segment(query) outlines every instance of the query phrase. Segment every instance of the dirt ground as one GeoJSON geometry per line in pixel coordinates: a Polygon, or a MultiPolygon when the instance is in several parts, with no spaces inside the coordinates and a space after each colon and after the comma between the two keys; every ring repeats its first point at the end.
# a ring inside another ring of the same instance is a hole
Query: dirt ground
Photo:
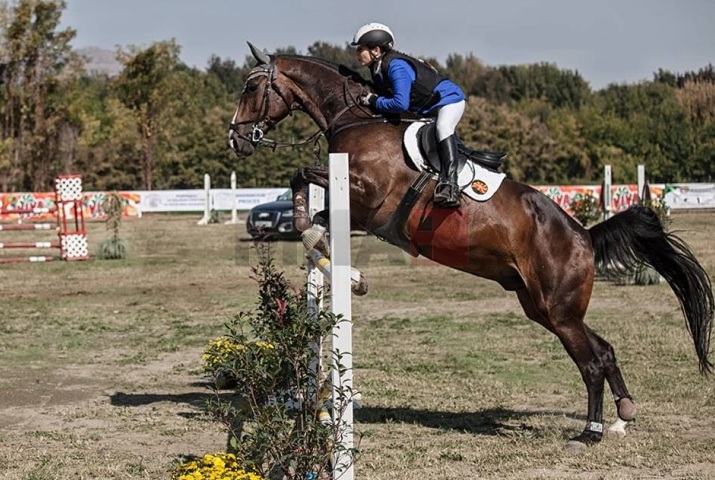
{"type": "MultiPolygon", "coordinates": [[[[356,374],[365,405],[356,415],[363,453],[357,464],[358,479],[545,478],[612,479],[626,478],[715,479],[715,382],[698,376],[691,343],[668,288],[618,287],[598,284],[592,302],[591,324],[613,342],[642,414],[626,439],[609,439],[579,455],[564,452],[564,440],[583,429],[585,409],[584,389],[573,366],[556,340],[524,318],[514,297],[493,284],[434,266],[417,266],[370,238],[358,238],[354,247],[368,262],[362,268],[371,283],[369,296],[353,300],[355,324],[356,374]]],[[[204,342],[221,333],[224,320],[252,305],[255,286],[250,279],[250,248],[233,227],[212,227],[213,246],[195,253],[187,244],[201,244],[206,234],[193,220],[156,217],[130,223],[124,230],[132,247],[132,260],[117,266],[94,261],[81,265],[24,265],[0,270],[0,294],[5,305],[0,323],[0,480],[98,479],[167,479],[171,469],[182,457],[226,450],[227,434],[204,414],[202,406],[210,393],[201,374],[200,356],[204,342]],[[164,234],[176,241],[158,246],[155,239],[164,234]]],[[[715,221],[711,214],[683,216],[673,219],[710,273],[715,271],[715,221]]],[[[285,268],[298,282],[303,274],[297,264],[285,268]]],[[[290,260],[295,243],[276,247],[290,260]]],[[[607,416],[613,416],[613,406],[606,391],[607,416]]],[[[97,242],[106,235],[99,226],[94,226],[97,242]]]]}

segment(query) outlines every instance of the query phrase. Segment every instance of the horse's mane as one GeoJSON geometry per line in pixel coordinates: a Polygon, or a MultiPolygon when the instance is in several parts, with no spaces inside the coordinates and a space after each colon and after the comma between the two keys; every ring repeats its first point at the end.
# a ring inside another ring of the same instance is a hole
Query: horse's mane
{"type": "Polygon", "coordinates": [[[318,65],[319,66],[326,68],[342,77],[347,77],[351,80],[363,86],[372,86],[372,83],[364,78],[359,72],[343,64],[338,64],[322,58],[302,55],[296,55],[279,55],[279,57],[284,58],[295,59],[318,65]]]}

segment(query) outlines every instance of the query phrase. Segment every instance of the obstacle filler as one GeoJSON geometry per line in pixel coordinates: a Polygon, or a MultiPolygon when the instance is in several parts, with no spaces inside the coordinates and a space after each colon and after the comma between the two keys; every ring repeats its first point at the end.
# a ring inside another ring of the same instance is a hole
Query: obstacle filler
{"type": "MultiPolygon", "coordinates": [[[[308,264],[308,296],[310,308],[316,310],[322,308],[324,282],[330,284],[330,302],[332,313],[343,318],[333,329],[332,342],[333,353],[340,355],[339,361],[334,354],[329,383],[332,387],[332,422],[337,426],[339,447],[333,450],[333,479],[354,480],[354,469],[351,454],[354,445],[353,434],[353,406],[357,399],[353,389],[351,291],[361,296],[367,292],[367,284],[362,274],[351,266],[349,200],[348,154],[330,154],[329,161],[330,178],[329,191],[330,214],[329,245],[320,248],[317,244],[325,241],[324,231],[318,230],[319,234],[307,243],[304,235],[308,264]],[[326,256],[326,251],[330,252],[331,260],[326,256]]],[[[324,208],[324,191],[312,184],[309,189],[309,213],[311,217],[324,208]]]]}
{"type": "Polygon", "coordinates": [[[59,259],[69,261],[84,260],[88,258],[88,249],[82,203],[82,180],[80,175],[65,175],[54,179],[55,206],[50,208],[0,208],[0,218],[11,215],[20,217],[17,224],[0,224],[0,231],[25,231],[58,230],[58,241],[12,242],[0,242],[0,249],[59,249],[59,257],[45,255],[9,257],[0,257],[0,264],[32,262],[47,262],[59,259]],[[52,214],[55,218],[55,223],[19,223],[29,216],[52,214]]]}

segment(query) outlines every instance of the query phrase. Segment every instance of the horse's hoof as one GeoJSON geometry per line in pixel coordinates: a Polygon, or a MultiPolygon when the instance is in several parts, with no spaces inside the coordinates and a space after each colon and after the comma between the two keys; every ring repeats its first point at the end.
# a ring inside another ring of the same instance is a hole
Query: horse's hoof
{"type": "Polygon", "coordinates": [[[578,452],[586,449],[587,445],[586,444],[576,440],[573,439],[568,441],[565,445],[564,449],[570,452],[578,452]]]}
{"type": "Polygon", "coordinates": [[[628,422],[620,418],[618,418],[608,429],[608,435],[614,435],[620,437],[626,437],[626,432],[625,428],[628,422]]]}
{"type": "Polygon", "coordinates": [[[569,451],[577,451],[596,444],[602,440],[602,432],[586,429],[579,435],[569,440],[565,445],[565,449],[569,451]]]}
{"type": "Polygon", "coordinates": [[[618,415],[621,420],[630,421],[636,418],[636,406],[632,399],[625,397],[619,400],[617,404],[618,415]]]}
{"type": "Polygon", "coordinates": [[[367,281],[362,273],[360,273],[359,280],[356,282],[352,282],[351,290],[354,295],[360,296],[365,296],[368,292],[368,285],[367,281]]]}

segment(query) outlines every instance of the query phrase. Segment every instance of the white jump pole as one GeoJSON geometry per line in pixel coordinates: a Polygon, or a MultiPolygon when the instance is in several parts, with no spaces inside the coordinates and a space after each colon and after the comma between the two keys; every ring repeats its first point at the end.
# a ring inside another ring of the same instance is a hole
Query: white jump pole
{"type": "MultiPolygon", "coordinates": [[[[315,263],[308,262],[307,287],[307,301],[308,311],[311,316],[316,317],[323,308],[324,300],[324,288],[325,278],[323,273],[315,263]]],[[[308,216],[312,219],[317,212],[324,210],[325,206],[325,189],[316,185],[310,184],[308,191],[308,216]]],[[[313,348],[317,355],[317,361],[310,368],[315,373],[316,385],[316,395],[320,395],[322,387],[324,389],[323,380],[324,369],[322,355],[322,344],[325,339],[321,337],[313,344],[313,348]]],[[[326,422],[330,422],[330,415],[326,412],[321,411],[320,416],[320,420],[326,422]]]]}
{"type": "MultiPolygon", "coordinates": [[[[310,313],[316,315],[323,306],[323,301],[322,288],[324,284],[324,276],[321,270],[313,264],[308,271],[307,285],[308,301],[308,306],[310,313]]],[[[316,213],[324,210],[325,200],[325,190],[317,185],[310,184],[308,192],[308,210],[309,218],[313,218],[316,213]]]]}
{"type": "Polygon", "coordinates": [[[205,202],[204,214],[202,218],[196,223],[199,225],[206,225],[209,223],[211,216],[211,200],[210,196],[211,184],[210,175],[205,173],[204,178],[205,202]]]}
{"type": "Polygon", "coordinates": [[[335,315],[341,315],[342,319],[333,330],[333,351],[342,355],[339,361],[341,369],[337,367],[338,359],[334,357],[334,363],[331,372],[333,391],[333,422],[338,425],[340,434],[338,440],[340,447],[334,451],[334,463],[333,478],[343,480],[354,480],[354,468],[351,453],[354,444],[353,435],[353,404],[352,335],[350,223],[348,154],[330,154],[329,159],[330,240],[331,264],[331,307],[335,315]]]}
{"type": "Polygon", "coordinates": [[[238,211],[237,186],[237,177],[235,171],[231,173],[230,180],[230,185],[232,197],[232,207],[231,220],[224,223],[228,224],[239,224],[237,209],[238,211]]]}
{"type": "Polygon", "coordinates": [[[642,163],[637,166],[637,187],[638,199],[641,203],[646,197],[644,194],[645,184],[645,167],[642,163]]]}
{"type": "Polygon", "coordinates": [[[612,195],[611,193],[612,177],[611,165],[604,165],[604,178],[603,193],[602,197],[604,202],[603,209],[604,207],[604,218],[605,220],[609,219],[612,215],[611,209],[612,195]]]}

